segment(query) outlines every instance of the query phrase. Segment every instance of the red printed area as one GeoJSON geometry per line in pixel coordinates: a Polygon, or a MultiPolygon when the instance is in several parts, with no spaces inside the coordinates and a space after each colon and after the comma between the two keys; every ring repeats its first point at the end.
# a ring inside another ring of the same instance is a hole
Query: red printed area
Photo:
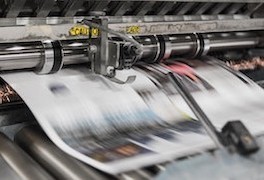
{"type": "Polygon", "coordinates": [[[175,62],[172,64],[168,65],[164,65],[166,68],[180,75],[186,76],[193,80],[194,81],[199,81],[199,80],[195,73],[194,69],[186,64],[179,62],[175,62]]]}

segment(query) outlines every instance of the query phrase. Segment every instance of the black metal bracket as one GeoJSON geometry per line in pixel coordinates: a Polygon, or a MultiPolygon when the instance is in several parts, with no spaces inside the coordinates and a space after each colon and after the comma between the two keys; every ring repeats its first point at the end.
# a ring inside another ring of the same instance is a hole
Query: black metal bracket
{"type": "Polygon", "coordinates": [[[237,120],[237,121],[228,121],[222,129],[222,134],[226,141],[228,146],[234,147],[239,154],[247,155],[257,151],[259,148],[259,147],[255,139],[248,130],[242,122],[237,120]]]}

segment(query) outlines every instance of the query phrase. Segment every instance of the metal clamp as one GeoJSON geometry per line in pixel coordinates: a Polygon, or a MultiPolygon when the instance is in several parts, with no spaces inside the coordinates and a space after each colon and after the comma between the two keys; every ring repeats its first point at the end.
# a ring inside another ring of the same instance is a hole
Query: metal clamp
{"type": "Polygon", "coordinates": [[[157,36],[153,36],[153,37],[155,40],[156,45],[157,47],[156,54],[153,60],[153,62],[156,62],[158,60],[161,49],[159,40],[158,40],[157,36]]]}
{"type": "Polygon", "coordinates": [[[54,63],[52,68],[50,72],[51,73],[55,73],[57,72],[62,68],[63,64],[63,55],[64,55],[61,43],[59,42],[61,41],[53,41],[52,43],[54,55],[54,63]]]}
{"type": "Polygon", "coordinates": [[[196,43],[196,47],[193,53],[190,58],[194,58],[198,56],[200,51],[201,51],[201,41],[199,35],[197,33],[193,33],[193,36],[192,37],[195,43],[196,43]]]}
{"type": "Polygon", "coordinates": [[[53,67],[54,63],[54,52],[53,48],[52,41],[48,40],[42,42],[44,49],[44,55],[41,62],[40,66],[37,69],[37,73],[40,74],[49,74],[51,71],[53,67]]]}
{"type": "Polygon", "coordinates": [[[168,35],[163,35],[165,42],[165,50],[164,55],[162,59],[163,60],[170,58],[172,50],[172,47],[170,39],[168,35]]]}
{"type": "Polygon", "coordinates": [[[58,72],[62,67],[63,65],[63,54],[62,47],[60,41],[53,41],[47,40],[42,42],[44,49],[44,54],[41,62],[39,67],[37,69],[37,73],[40,74],[49,74],[58,72]]]}
{"type": "Polygon", "coordinates": [[[204,47],[203,48],[203,52],[201,54],[202,56],[207,55],[208,51],[209,53],[210,47],[210,39],[206,37],[203,36],[203,43],[204,41],[203,45],[204,47]]]}

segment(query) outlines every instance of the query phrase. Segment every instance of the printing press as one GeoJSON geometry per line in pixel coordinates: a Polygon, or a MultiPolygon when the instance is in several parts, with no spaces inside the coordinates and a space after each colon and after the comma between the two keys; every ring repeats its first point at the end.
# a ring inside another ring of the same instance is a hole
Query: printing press
{"type": "MultiPolygon", "coordinates": [[[[199,60],[215,63],[233,73],[239,72],[243,76],[247,76],[260,87],[264,88],[264,0],[187,0],[183,1],[177,0],[160,1],[156,0],[143,1],[69,0],[2,0],[0,10],[0,65],[1,73],[9,73],[32,72],[40,76],[49,76],[68,68],[85,67],[93,73],[105,77],[115,84],[128,84],[134,81],[133,76],[128,76],[121,80],[116,74],[137,67],[148,68],[160,63],[199,60]]],[[[215,148],[136,169],[115,174],[106,173],[82,162],[64,152],[52,142],[39,125],[29,108],[5,80],[1,78],[0,97],[1,95],[0,115],[0,156],[0,179],[122,179],[127,180],[136,179],[250,179],[263,179],[264,155],[263,156],[264,139],[261,134],[253,135],[248,131],[247,126],[236,121],[227,123],[221,131],[217,130],[180,79],[171,73],[167,73],[172,85],[180,94],[217,145],[215,148]],[[236,134],[239,142],[228,142],[232,133],[236,134]],[[239,141],[242,136],[246,136],[246,140],[239,141]],[[231,152],[229,147],[232,143],[231,152]]]]}

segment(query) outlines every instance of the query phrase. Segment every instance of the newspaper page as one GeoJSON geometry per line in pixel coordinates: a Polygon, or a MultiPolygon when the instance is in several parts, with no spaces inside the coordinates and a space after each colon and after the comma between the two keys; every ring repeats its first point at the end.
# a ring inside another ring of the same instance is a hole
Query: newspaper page
{"type": "Polygon", "coordinates": [[[166,74],[168,70],[178,74],[185,85],[192,94],[195,99],[214,125],[220,130],[227,121],[237,120],[241,120],[251,132],[256,135],[264,133],[264,93],[263,89],[241,73],[235,72],[224,65],[222,65],[213,61],[185,60],[180,60],[178,61],[172,61],[165,64],[148,66],[144,67],[149,74],[154,78],[153,72],[156,72],[156,80],[162,83],[161,87],[165,88],[168,93],[167,94],[175,104],[182,111],[194,118],[195,117],[190,109],[182,98],[166,79],[166,74]]]}
{"type": "Polygon", "coordinates": [[[92,166],[108,173],[114,174],[166,161],[170,161],[175,158],[203,151],[206,149],[215,148],[215,144],[208,136],[200,123],[183,113],[173,100],[150,79],[141,72],[134,70],[121,71],[117,74],[117,78],[124,79],[131,75],[136,76],[136,80],[129,84],[118,84],[102,76],[90,73],[88,69],[82,68],[63,69],[59,73],[50,75],[37,75],[32,72],[23,72],[6,74],[2,74],[2,78],[15,89],[27,105],[34,115],[40,125],[52,141],[61,149],[72,156],[92,166]]]}

